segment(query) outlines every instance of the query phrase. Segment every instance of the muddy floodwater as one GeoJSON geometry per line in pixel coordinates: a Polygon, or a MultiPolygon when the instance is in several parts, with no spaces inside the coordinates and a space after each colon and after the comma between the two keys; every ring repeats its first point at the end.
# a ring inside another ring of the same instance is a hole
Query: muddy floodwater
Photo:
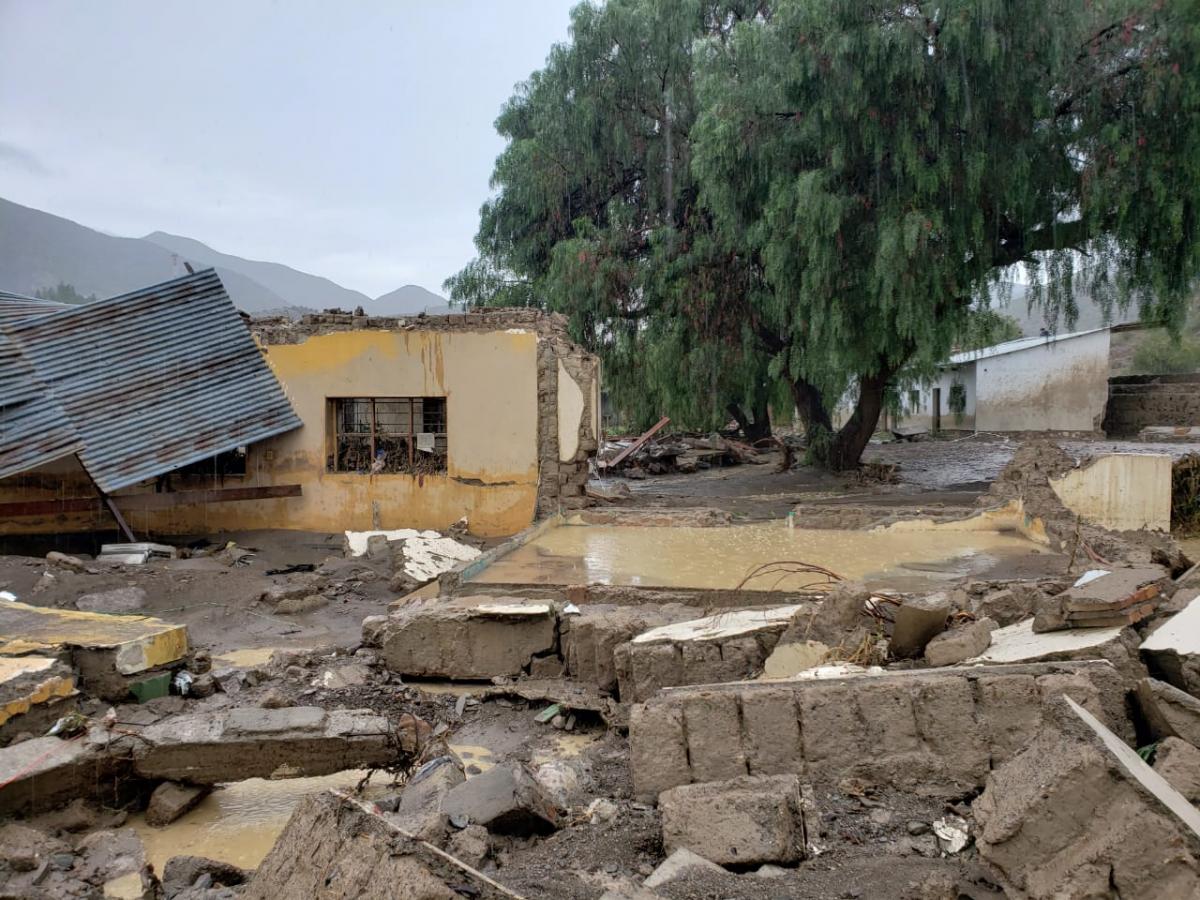
{"type": "MultiPolygon", "coordinates": [[[[907,587],[986,572],[1011,561],[1047,552],[1043,548],[1015,532],[956,530],[945,528],[864,531],[788,528],[784,521],[720,527],[650,527],[587,525],[555,527],[501,558],[473,578],[475,582],[510,584],[596,584],[723,589],[735,588],[750,571],[764,563],[783,560],[799,560],[828,568],[848,579],[907,587]]],[[[776,577],[759,579],[746,586],[758,590],[792,590],[812,581],[812,576],[793,577],[779,582],[776,577]]]]}
{"type": "MultiPolygon", "coordinates": [[[[275,780],[251,779],[222,786],[215,790],[194,809],[168,826],[157,828],[147,825],[142,814],[130,818],[129,825],[134,828],[146,847],[147,859],[160,875],[167,860],[174,855],[195,855],[221,860],[246,868],[256,868],[271,849],[298,803],[308,795],[332,788],[351,790],[367,772],[349,770],[326,776],[275,780]]],[[[386,791],[386,777],[378,772],[372,780],[367,796],[386,791]]]]}

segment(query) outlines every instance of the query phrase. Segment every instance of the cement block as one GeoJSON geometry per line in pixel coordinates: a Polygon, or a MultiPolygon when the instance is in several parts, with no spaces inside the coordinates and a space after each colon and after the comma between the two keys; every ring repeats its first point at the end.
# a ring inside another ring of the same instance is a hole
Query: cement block
{"type": "Polygon", "coordinates": [[[940,667],[955,664],[983,653],[991,644],[993,631],[997,628],[997,624],[988,617],[970,623],[952,628],[932,638],[925,648],[925,660],[931,667],[940,667]]]}
{"type": "Polygon", "coordinates": [[[663,687],[693,684],[711,684],[748,678],[760,671],[800,606],[787,606],[765,609],[735,610],[708,617],[677,622],[646,631],[618,649],[615,659],[621,699],[634,702],[644,700],[663,687]]]}
{"type": "Polygon", "coordinates": [[[372,622],[371,632],[379,647],[381,659],[390,670],[406,675],[486,680],[499,675],[516,676],[529,667],[533,658],[556,650],[556,615],[550,604],[509,597],[474,596],[450,599],[440,598],[417,600],[393,612],[381,628],[372,622]]]}
{"type": "Polygon", "coordinates": [[[659,797],[664,849],[669,853],[685,848],[719,865],[749,865],[765,863],[796,863],[804,857],[805,845],[800,800],[800,780],[794,775],[748,776],[722,782],[686,785],[663,792],[659,797]]]}
{"type": "Polygon", "coordinates": [[[1147,677],[1138,683],[1136,696],[1146,722],[1157,739],[1177,737],[1194,746],[1200,746],[1200,699],[1180,690],[1169,684],[1147,677]]]}
{"type": "Polygon", "coordinates": [[[442,809],[452,820],[459,819],[484,826],[492,833],[523,835],[544,834],[552,831],[558,826],[558,815],[554,802],[545,795],[533,777],[520,766],[497,766],[461,783],[450,789],[442,800],[442,809]]]}
{"type": "Polygon", "coordinates": [[[568,674],[574,679],[595,684],[602,691],[614,692],[617,688],[617,673],[614,655],[616,648],[644,632],[668,624],[695,618],[696,609],[680,604],[621,606],[609,604],[584,604],[577,615],[562,616],[560,625],[562,649],[568,674]]]}
{"type": "Polygon", "coordinates": [[[1200,897],[1200,813],[1129,747],[1086,710],[1066,697],[1047,707],[1045,723],[1030,746],[992,773],[982,794],[972,806],[979,829],[975,842],[981,857],[999,874],[1008,893],[1036,899],[1114,896],[1148,898],[1200,897]]]}
{"type": "Polygon", "coordinates": [[[1159,742],[1155,751],[1153,767],[1174,788],[1191,803],[1195,806],[1200,800],[1200,749],[1176,737],[1167,737],[1159,742]]]}
{"type": "Polygon", "coordinates": [[[392,760],[396,752],[389,745],[390,726],[387,719],[365,710],[337,710],[330,712],[315,707],[290,707],[279,709],[246,708],[173,717],[143,729],[134,751],[134,772],[144,778],[204,785],[252,777],[282,777],[327,774],[349,768],[379,766],[392,760]]]}
{"type": "Polygon", "coordinates": [[[910,658],[920,656],[928,642],[936,635],[945,630],[947,619],[951,612],[950,595],[940,592],[925,596],[908,598],[894,610],[894,624],[889,646],[890,654],[897,658],[910,658]]]}
{"type": "Polygon", "coordinates": [[[207,787],[184,785],[174,782],[163,782],[152,792],[145,816],[146,823],[154,827],[162,827],[176,820],[199,804],[210,791],[207,787]]]}
{"type": "Polygon", "coordinates": [[[1200,696],[1200,596],[1190,602],[1183,610],[1161,624],[1141,643],[1140,651],[1152,674],[1182,690],[1200,696]]]}

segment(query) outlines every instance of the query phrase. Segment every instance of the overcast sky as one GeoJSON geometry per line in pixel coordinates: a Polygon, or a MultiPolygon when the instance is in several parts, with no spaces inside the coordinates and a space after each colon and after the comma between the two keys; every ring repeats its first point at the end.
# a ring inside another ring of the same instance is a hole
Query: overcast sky
{"type": "Polygon", "coordinates": [[[503,146],[492,125],[514,85],[542,65],[551,44],[567,38],[569,10],[578,0],[411,0],[331,2],[320,0],[103,0],[0,0],[0,196],[115,234],[138,237],[157,229],[198,239],[223,252],[285,263],[375,296],[411,282],[441,293],[441,281],[473,256],[472,239],[495,157],[503,146]]]}

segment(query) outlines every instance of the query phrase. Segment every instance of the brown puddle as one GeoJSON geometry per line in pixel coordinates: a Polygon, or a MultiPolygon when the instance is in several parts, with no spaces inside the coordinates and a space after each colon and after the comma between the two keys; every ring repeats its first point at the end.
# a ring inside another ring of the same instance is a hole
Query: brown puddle
{"type": "MultiPolygon", "coordinates": [[[[944,526],[870,531],[788,528],[783,521],[719,527],[652,527],[587,525],[555,527],[496,561],[471,580],[482,583],[521,584],[598,584],[719,589],[733,589],[756,565],[781,560],[801,560],[831,569],[846,578],[865,581],[894,580],[934,582],[986,571],[1005,560],[1045,552],[1042,547],[1016,533],[972,529],[954,530],[944,526]]],[[[746,586],[754,589],[786,591],[812,581],[811,576],[777,582],[766,578],[746,586]]]]}
{"type": "MultiPolygon", "coordinates": [[[[220,786],[193,810],[169,825],[159,828],[148,826],[141,814],[130,818],[129,823],[144,843],[148,860],[160,876],[167,859],[177,855],[196,855],[224,861],[249,869],[256,868],[271,849],[295,808],[304,797],[328,789],[353,789],[367,772],[348,770],[331,775],[277,780],[252,779],[220,786]]],[[[387,793],[386,776],[377,773],[368,789],[367,797],[387,793]]]]}

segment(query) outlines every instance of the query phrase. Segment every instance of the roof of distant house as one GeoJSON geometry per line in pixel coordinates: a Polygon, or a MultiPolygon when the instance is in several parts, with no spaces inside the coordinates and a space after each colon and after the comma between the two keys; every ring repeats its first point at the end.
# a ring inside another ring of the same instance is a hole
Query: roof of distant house
{"type": "Polygon", "coordinates": [[[1109,326],[1062,334],[1025,337],[974,350],[952,354],[946,365],[959,365],[1054,344],[1097,333],[1110,330],[1109,326]]]}

